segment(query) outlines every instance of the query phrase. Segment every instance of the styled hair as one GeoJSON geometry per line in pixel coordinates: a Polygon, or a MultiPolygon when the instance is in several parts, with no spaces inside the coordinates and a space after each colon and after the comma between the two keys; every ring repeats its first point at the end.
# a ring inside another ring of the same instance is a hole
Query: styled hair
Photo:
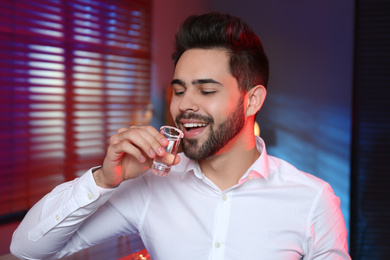
{"type": "Polygon", "coordinates": [[[206,13],[206,14],[190,16],[183,22],[175,36],[175,50],[172,56],[175,66],[183,53],[190,49],[224,49],[230,54],[229,66],[231,74],[235,77],[238,83],[240,91],[246,92],[258,84],[267,87],[269,75],[269,63],[260,40],[247,23],[241,19],[233,15],[216,12],[206,13]]]}

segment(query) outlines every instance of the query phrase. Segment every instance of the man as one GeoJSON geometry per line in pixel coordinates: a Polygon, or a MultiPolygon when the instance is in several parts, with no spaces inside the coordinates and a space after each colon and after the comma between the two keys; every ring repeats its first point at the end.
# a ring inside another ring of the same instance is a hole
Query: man
{"type": "Polygon", "coordinates": [[[302,172],[280,159],[267,155],[264,142],[253,134],[255,118],[265,99],[268,76],[268,62],[259,39],[245,22],[238,18],[227,14],[211,13],[190,17],[184,22],[176,36],[176,49],[173,55],[175,67],[172,83],[173,94],[170,109],[176,125],[184,132],[183,153],[176,157],[163,151],[168,142],[157,130],[149,126],[135,126],[119,130],[111,139],[102,167],[92,169],[81,177],[57,187],[32,208],[14,234],[10,252],[22,258],[54,258],[64,256],[98,243],[108,238],[131,233],[139,233],[152,259],[348,259],[345,224],[339,207],[339,201],[328,184],[308,174],[302,172]],[[168,177],[163,178],[152,174],[149,167],[156,156],[163,157],[166,162],[173,165],[168,177]]]}

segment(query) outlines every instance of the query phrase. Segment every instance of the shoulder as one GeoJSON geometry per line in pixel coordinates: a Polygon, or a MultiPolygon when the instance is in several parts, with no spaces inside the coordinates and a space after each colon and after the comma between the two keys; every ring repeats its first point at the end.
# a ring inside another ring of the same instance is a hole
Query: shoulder
{"type": "Polygon", "coordinates": [[[269,172],[270,178],[273,182],[277,182],[286,186],[295,186],[307,189],[307,191],[315,192],[316,193],[320,192],[329,191],[333,192],[329,184],[325,181],[321,179],[310,173],[305,172],[298,169],[290,163],[282,159],[272,156],[268,156],[269,172]]]}
{"type": "Polygon", "coordinates": [[[308,220],[318,219],[316,220],[323,219],[322,223],[321,225],[325,224],[327,217],[333,217],[342,219],[342,215],[340,211],[340,199],[335,194],[329,183],[309,173],[300,170],[291,164],[277,157],[269,156],[269,163],[270,177],[269,179],[273,186],[279,187],[290,202],[295,201],[307,210],[307,216],[308,224],[312,223],[308,220]]]}

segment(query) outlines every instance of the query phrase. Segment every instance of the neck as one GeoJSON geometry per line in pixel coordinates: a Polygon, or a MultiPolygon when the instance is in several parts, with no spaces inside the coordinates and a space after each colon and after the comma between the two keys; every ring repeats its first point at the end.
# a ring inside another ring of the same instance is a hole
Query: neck
{"type": "Polygon", "coordinates": [[[215,155],[199,162],[202,172],[222,190],[228,189],[238,183],[239,180],[251,165],[256,161],[260,154],[256,147],[255,137],[253,133],[253,127],[246,127],[222,149],[215,155]]]}

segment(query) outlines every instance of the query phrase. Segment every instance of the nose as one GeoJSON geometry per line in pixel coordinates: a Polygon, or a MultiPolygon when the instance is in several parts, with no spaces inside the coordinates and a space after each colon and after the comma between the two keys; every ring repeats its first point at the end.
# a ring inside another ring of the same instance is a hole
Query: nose
{"type": "Polygon", "coordinates": [[[183,112],[191,111],[195,112],[199,110],[198,102],[197,101],[195,95],[192,94],[188,91],[186,91],[181,98],[179,104],[179,110],[183,112]]]}

